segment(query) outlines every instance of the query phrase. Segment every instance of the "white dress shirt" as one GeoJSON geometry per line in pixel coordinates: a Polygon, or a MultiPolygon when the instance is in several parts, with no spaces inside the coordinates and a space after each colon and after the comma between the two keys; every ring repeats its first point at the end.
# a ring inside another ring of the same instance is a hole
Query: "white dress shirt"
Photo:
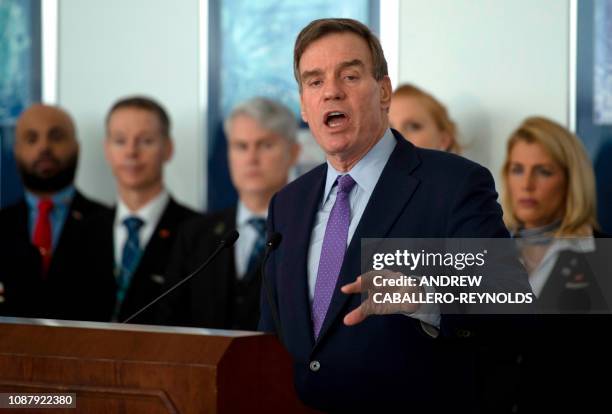
{"type": "Polygon", "coordinates": [[[136,216],[141,219],[144,223],[139,232],[139,238],[140,248],[144,250],[152,236],[155,229],[170,199],[168,192],[164,189],[153,199],[137,211],[131,211],[119,198],[114,223],[114,247],[115,263],[120,264],[124,245],[127,239],[128,234],[125,226],[122,221],[128,217],[136,216]]]}
{"type": "Polygon", "coordinates": [[[262,214],[257,214],[248,209],[240,200],[237,207],[236,220],[236,229],[240,235],[234,246],[236,272],[238,279],[242,279],[245,275],[252,250],[259,235],[255,228],[247,222],[252,218],[261,218],[265,220],[267,217],[267,211],[262,214]]]}
{"type": "MultiPolygon", "coordinates": [[[[390,129],[387,129],[382,138],[364,157],[355,164],[351,170],[345,173],[339,172],[328,162],[326,182],[321,205],[317,212],[311,238],[308,254],[308,285],[310,304],[313,301],[318,269],[323,241],[328,220],[337,195],[337,186],[332,186],[339,175],[349,174],[356,183],[350,194],[349,199],[351,214],[347,240],[348,247],[376,185],[388,160],[396,145],[395,138],[390,129]]],[[[434,304],[428,304],[422,306],[410,316],[428,324],[439,328],[440,322],[440,313],[439,306],[434,304]]],[[[432,337],[438,334],[425,329],[432,337]]]]}
{"type": "Polygon", "coordinates": [[[552,272],[561,251],[567,250],[579,253],[595,252],[595,239],[591,236],[588,237],[579,237],[557,238],[554,239],[541,261],[529,276],[529,280],[532,290],[536,297],[539,297],[546,283],[552,272]]]}

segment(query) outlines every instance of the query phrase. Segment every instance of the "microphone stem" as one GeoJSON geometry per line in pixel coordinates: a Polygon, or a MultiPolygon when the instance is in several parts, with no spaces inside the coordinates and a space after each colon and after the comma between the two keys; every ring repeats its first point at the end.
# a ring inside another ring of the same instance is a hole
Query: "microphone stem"
{"type": "Polygon", "coordinates": [[[272,248],[269,246],[266,250],[263,262],[262,261],[261,274],[263,283],[263,287],[266,295],[269,308],[272,315],[273,321],[278,338],[282,345],[284,345],[283,337],[281,327],[280,319],[277,310],[276,303],[273,298],[272,293],[271,286],[269,285],[269,281],[265,274],[265,266],[269,257],[272,248]]]}
{"type": "Polygon", "coordinates": [[[197,274],[213,260],[226,245],[225,241],[222,241],[210,257],[193,272],[189,275],[178,282],[162,294],[149,303],[145,306],[122,322],[123,324],[127,323],[146,310],[180,286],[189,280],[197,274]]]}

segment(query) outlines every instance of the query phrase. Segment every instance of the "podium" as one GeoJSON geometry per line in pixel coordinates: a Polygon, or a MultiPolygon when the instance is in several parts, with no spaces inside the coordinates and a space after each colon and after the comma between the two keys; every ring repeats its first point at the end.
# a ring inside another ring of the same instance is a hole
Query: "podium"
{"type": "Polygon", "coordinates": [[[76,393],[76,409],[64,409],[69,413],[199,413],[314,413],[300,403],[294,390],[290,357],[274,336],[255,332],[211,330],[206,329],[13,318],[0,318],[0,393],[76,393]]]}

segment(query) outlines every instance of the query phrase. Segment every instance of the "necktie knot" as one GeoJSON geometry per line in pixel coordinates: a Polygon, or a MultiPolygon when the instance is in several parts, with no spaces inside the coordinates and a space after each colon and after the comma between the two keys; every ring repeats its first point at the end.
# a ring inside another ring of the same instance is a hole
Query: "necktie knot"
{"type": "Polygon", "coordinates": [[[126,228],[128,232],[128,235],[133,235],[138,233],[140,229],[144,224],[144,221],[138,217],[134,216],[131,216],[124,219],[123,223],[126,228]]]}
{"type": "Polygon", "coordinates": [[[46,215],[53,209],[54,205],[52,199],[46,198],[39,200],[38,206],[38,210],[39,214],[43,214],[46,215]]]}
{"type": "Polygon", "coordinates": [[[252,226],[257,232],[259,237],[261,237],[265,236],[266,228],[266,221],[264,218],[258,217],[253,217],[248,220],[248,224],[252,226]]]}
{"type": "Polygon", "coordinates": [[[345,193],[350,193],[350,192],[356,183],[352,177],[348,174],[344,174],[346,175],[341,176],[337,179],[338,185],[338,192],[345,193]]]}

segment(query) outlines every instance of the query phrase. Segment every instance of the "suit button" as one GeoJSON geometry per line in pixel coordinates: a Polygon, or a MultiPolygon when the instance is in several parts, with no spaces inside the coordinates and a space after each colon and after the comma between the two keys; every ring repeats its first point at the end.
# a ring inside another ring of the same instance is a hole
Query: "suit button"
{"type": "Polygon", "coordinates": [[[320,362],[315,360],[310,362],[309,367],[311,371],[315,372],[319,371],[320,367],[320,362]]]}

